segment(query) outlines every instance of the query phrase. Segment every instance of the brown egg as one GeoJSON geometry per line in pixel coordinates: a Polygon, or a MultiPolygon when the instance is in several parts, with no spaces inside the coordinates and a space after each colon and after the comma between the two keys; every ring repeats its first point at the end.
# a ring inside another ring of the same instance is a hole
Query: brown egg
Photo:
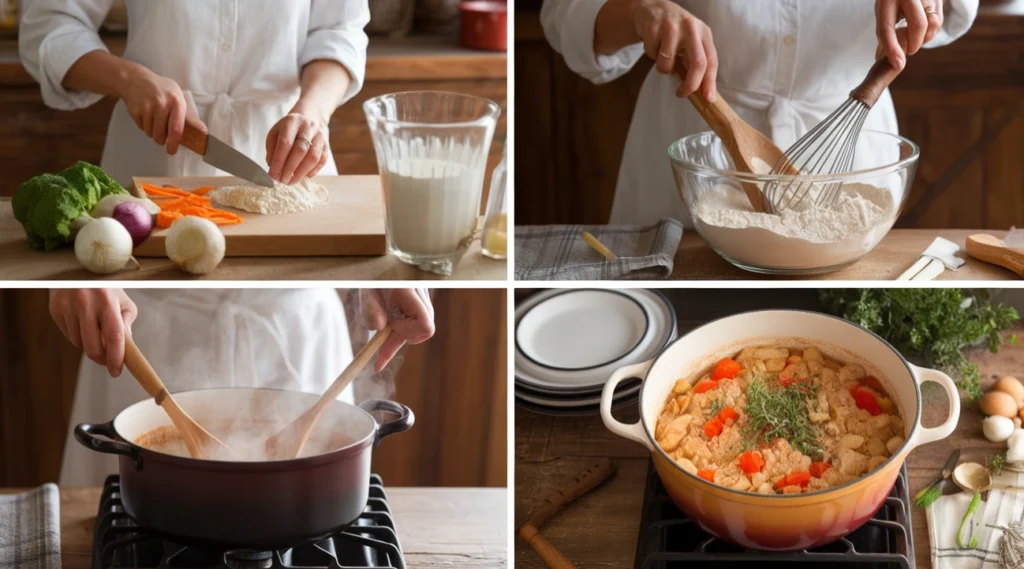
{"type": "Polygon", "coordinates": [[[1024,385],[1017,379],[1011,376],[1003,376],[994,383],[991,389],[993,391],[997,391],[1006,393],[1012,396],[1015,400],[1018,408],[1024,407],[1024,385]]]}
{"type": "Polygon", "coordinates": [[[998,415],[1011,418],[1017,415],[1018,407],[1014,397],[1007,393],[999,391],[991,391],[981,397],[978,401],[979,408],[985,416],[998,415]]]}

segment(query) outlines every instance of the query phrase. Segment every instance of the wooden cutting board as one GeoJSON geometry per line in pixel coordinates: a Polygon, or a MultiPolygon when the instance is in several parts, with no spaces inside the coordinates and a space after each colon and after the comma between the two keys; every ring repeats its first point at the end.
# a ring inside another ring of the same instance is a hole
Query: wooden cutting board
{"type": "MultiPolygon", "coordinates": [[[[216,206],[240,215],[246,221],[237,225],[221,227],[226,239],[226,257],[383,255],[387,252],[381,183],[379,176],[362,176],[322,176],[314,179],[329,190],[328,202],[308,212],[271,215],[254,214],[222,206],[216,206]]],[[[214,177],[136,177],[131,192],[138,196],[143,195],[140,184],[144,182],[158,186],[171,185],[184,189],[210,185],[221,187],[239,184],[239,179],[230,176],[214,177]]],[[[156,229],[149,238],[135,249],[134,254],[139,257],[166,257],[165,246],[166,229],[156,229]]]]}

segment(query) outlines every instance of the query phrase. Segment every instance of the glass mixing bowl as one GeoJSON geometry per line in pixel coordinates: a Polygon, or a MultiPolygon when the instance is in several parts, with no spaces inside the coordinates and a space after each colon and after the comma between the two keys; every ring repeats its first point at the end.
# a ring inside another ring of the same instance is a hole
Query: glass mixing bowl
{"type": "Polygon", "coordinates": [[[919,158],[919,147],[906,138],[884,132],[864,130],[857,141],[854,168],[850,172],[833,175],[756,175],[737,172],[721,140],[711,131],[685,137],[671,144],[668,150],[676,185],[694,226],[711,248],[735,266],[757,273],[789,275],[831,272],[850,265],[873,249],[893,226],[910,190],[919,158]],[[778,219],[754,213],[741,184],[750,182],[761,188],[773,180],[784,187],[793,182],[822,184],[841,183],[844,193],[855,190],[870,201],[853,200],[825,216],[816,208],[804,211],[787,211],[778,219]],[[852,217],[857,223],[847,223],[852,217]]]}

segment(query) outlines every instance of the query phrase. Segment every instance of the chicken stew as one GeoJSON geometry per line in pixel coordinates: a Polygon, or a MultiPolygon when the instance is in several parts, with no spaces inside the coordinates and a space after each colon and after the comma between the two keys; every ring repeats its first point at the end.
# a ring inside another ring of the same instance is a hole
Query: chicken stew
{"type": "Polygon", "coordinates": [[[725,358],[695,382],[681,378],[674,384],[656,424],[655,438],[659,446],[685,470],[723,487],[762,494],[797,494],[834,487],[856,479],[880,466],[903,445],[905,433],[899,409],[878,378],[868,375],[862,365],[832,360],[815,347],[797,348],[758,346],[745,348],[733,358],[725,358]]]}

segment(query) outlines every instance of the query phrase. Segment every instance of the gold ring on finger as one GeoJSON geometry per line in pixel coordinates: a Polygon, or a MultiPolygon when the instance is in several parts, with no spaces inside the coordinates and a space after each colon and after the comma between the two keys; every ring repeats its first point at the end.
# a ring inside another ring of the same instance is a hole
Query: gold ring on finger
{"type": "Polygon", "coordinates": [[[295,142],[301,142],[305,143],[307,147],[311,147],[312,146],[311,142],[307,139],[301,137],[297,137],[295,142]]]}

